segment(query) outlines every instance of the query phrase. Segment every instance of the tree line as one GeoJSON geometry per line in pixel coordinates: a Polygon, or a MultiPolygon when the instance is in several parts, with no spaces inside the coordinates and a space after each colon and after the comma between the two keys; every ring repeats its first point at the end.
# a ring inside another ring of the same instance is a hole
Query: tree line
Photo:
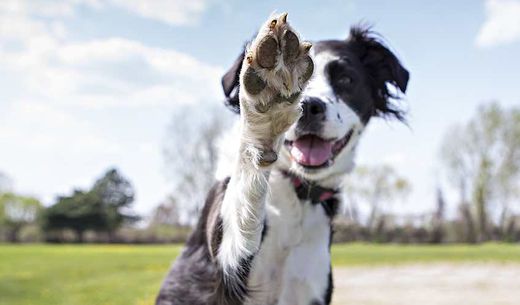
{"type": "MultiPolygon", "coordinates": [[[[379,164],[357,166],[344,182],[345,210],[334,222],[334,242],[358,241],[412,243],[468,242],[473,243],[495,240],[514,242],[520,241],[520,107],[503,108],[496,101],[479,107],[475,116],[465,123],[454,126],[448,130],[439,150],[439,166],[443,174],[439,179],[431,211],[417,215],[409,215],[392,212],[392,205],[405,202],[413,187],[412,183],[389,165],[379,164]],[[455,207],[455,212],[448,213],[448,207],[455,207]]],[[[189,109],[181,110],[173,118],[164,147],[164,154],[173,192],[148,215],[143,217],[131,211],[135,193],[131,183],[116,169],[108,169],[89,189],[77,189],[65,196],[59,196],[51,206],[45,207],[35,198],[15,193],[9,178],[0,172],[0,241],[97,242],[121,242],[144,243],[183,242],[196,222],[206,192],[213,183],[217,162],[218,139],[229,126],[227,116],[218,111],[211,111],[196,119],[185,114],[198,113],[189,109]]]]}
{"type": "Polygon", "coordinates": [[[475,116],[464,124],[454,126],[448,130],[440,147],[439,160],[444,176],[437,187],[434,208],[429,212],[418,215],[403,216],[381,211],[381,205],[388,205],[400,197],[406,196],[410,188],[410,183],[391,168],[386,166],[368,168],[364,167],[357,168],[348,178],[345,189],[347,206],[350,212],[337,220],[335,241],[364,241],[413,243],[422,242],[436,243],[449,242],[461,242],[474,243],[495,240],[495,241],[516,242],[520,241],[520,108],[503,109],[496,101],[479,107],[475,116]],[[360,204],[371,207],[371,212],[364,223],[356,213],[360,204]],[[447,203],[457,207],[454,215],[447,215],[447,203]],[[446,193],[453,194],[451,202],[447,202],[446,193]]]}

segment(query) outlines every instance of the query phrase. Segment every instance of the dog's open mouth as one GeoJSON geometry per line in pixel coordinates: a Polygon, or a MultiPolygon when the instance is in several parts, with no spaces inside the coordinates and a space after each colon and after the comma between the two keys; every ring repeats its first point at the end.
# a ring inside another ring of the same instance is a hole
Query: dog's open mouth
{"type": "Polygon", "coordinates": [[[344,137],[338,140],[333,139],[331,140],[326,140],[316,135],[309,134],[300,137],[293,141],[286,140],[285,144],[289,149],[292,159],[300,165],[309,168],[318,168],[327,167],[333,164],[334,159],[348,143],[352,135],[353,131],[352,128],[344,137]]]}

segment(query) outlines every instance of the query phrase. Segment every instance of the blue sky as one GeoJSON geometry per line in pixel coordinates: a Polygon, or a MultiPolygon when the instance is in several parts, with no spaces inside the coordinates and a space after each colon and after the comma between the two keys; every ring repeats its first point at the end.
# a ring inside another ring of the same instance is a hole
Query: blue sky
{"type": "Polygon", "coordinates": [[[109,166],[116,166],[131,179],[137,190],[136,209],[144,214],[166,197],[171,187],[166,179],[162,149],[171,115],[183,104],[219,103],[222,99],[219,78],[260,24],[273,11],[288,11],[290,20],[305,39],[346,38],[349,26],[360,21],[372,23],[397,53],[411,73],[408,93],[405,100],[409,109],[409,126],[380,120],[371,122],[358,152],[358,164],[390,164],[413,183],[413,192],[401,210],[411,212],[426,211],[433,203],[435,186],[443,176],[438,167],[438,146],[449,126],[466,120],[473,115],[478,104],[497,99],[505,106],[520,105],[519,71],[520,65],[520,0],[456,1],[276,1],[152,0],[47,0],[43,1],[3,0],[0,4],[0,169],[13,179],[17,191],[34,195],[51,204],[56,195],[69,193],[73,187],[87,187],[109,166]]]}

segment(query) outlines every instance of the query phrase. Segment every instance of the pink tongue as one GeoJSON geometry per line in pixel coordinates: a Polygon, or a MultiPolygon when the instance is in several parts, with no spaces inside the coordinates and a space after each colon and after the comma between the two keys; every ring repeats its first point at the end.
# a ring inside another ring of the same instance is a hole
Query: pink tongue
{"type": "Polygon", "coordinates": [[[332,143],[319,138],[315,136],[304,136],[294,142],[291,150],[291,154],[294,159],[299,163],[303,165],[310,166],[318,166],[322,165],[328,161],[332,156],[332,143]]]}

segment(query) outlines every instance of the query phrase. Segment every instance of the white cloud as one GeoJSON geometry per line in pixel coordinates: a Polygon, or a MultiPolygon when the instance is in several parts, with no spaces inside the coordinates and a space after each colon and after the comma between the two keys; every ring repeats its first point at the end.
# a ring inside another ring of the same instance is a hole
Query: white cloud
{"type": "Polygon", "coordinates": [[[480,30],[476,39],[476,44],[480,47],[490,47],[512,43],[520,40],[520,1],[516,0],[487,0],[485,4],[486,14],[486,19],[480,30]]]}
{"type": "Polygon", "coordinates": [[[0,11],[8,12],[11,14],[24,14],[48,17],[70,17],[75,15],[79,7],[83,6],[98,10],[105,10],[109,8],[121,9],[141,17],[159,21],[170,25],[179,26],[193,25],[197,24],[203,14],[210,6],[215,1],[211,0],[2,0],[0,3],[0,11]]]}
{"type": "Polygon", "coordinates": [[[26,50],[13,52],[1,52],[0,63],[23,76],[30,92],[57,101],[85,106],[115,106],[126,107],[160,105],[167,106],[175,103],[198,102],[209,97],[218,97],[220,93],[219,78],[222,74],[222,68],[205,64],[188,55],[176,51],[145,46],[139,42],[116,38],[77,43],[61,43],[51,38],[36,38],[34,42],[29,39],[26,50]],[[206,90],[199,90],[202,86],[206,90]]]}
{"type": "Polygon", "coordinates": [[[203,12],[207,9],[209,0],[156,0],[152,1],[148,0],[135,0],[131,1],[127,0],[107,0],[106,2],[114,6],[120,7],[145,18],[153,19],[173,25],[192,25],[197,23],[203,12]]]}
{"type": "Polygon", "coordinates": [[[57,21],[47,22],[29,17],[24,9],[11,9],[0,6],[0,64],[11,73],[19,75],[23,82],[27,94],[36,95],[53,101],[92,107],[116,106],[121,107],[171,105],[175,103],[197,102],[220,95],[219,78],[223,72],[221,68],[203,63],[189,55],[169,49],[164,49],[146,46],[140,42],[121,38],[116,38],[79,42],[67,42],[65,26],[57,21]]]}

